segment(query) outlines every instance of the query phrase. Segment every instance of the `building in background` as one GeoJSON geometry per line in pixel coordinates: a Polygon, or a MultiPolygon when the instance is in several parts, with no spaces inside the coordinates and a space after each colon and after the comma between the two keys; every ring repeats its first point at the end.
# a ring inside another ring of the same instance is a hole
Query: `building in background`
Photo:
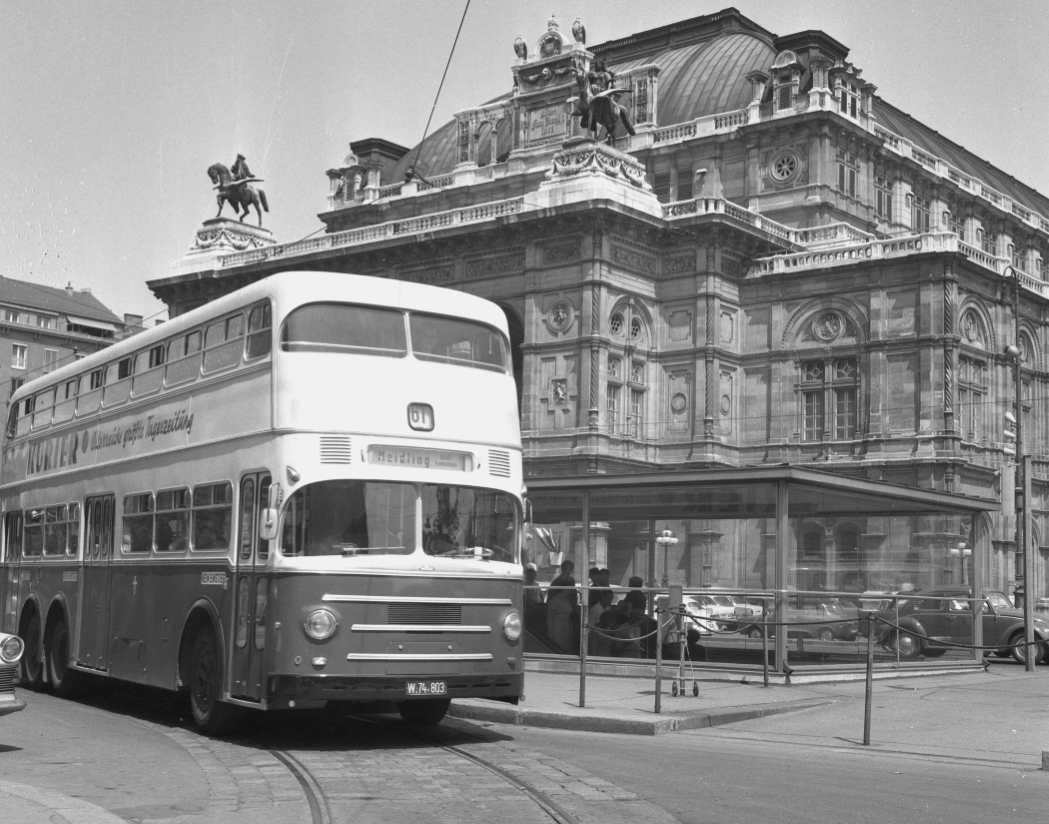
{"type": "Polygon", "coordinates": [[[24,383],[105,347],[121,336],[141,328],[142,316],[127,314],[120,318],[93,296],[90,289],[76,290],[70,285],[63,289],[0,276],[0,335],[3,339],[0,350],[0,391],[5,401],[24,383]]]}
{"type": "Polygon", "coordinates": [[[269,273],[298,268],[351,272],[437,284],[489,298],[502,306],[509,321],[521,404],[526,476],[552,515],[530,557],[547,576],[560,558],[575,554],[577,569],[607,565],[616,584],[633,575],[699,586],[887,591],[962,582],[1012,589],[1016,582],[1013,508],[954,515],[931,504],[869,513],[862,496],[807,500],[789,515],[790,535],[777,538],[786,563],[773,569],[777,527],[769,499],[730,485],[696,494],[673,491],[675,480],[694,470],[736,468],[743,474],[788,464],[960,498],[1011,499],[1013,465],[1002,429],[1015,394],[1008,344],[1021,351],[1026,451],[1034,455],[1032,598],[1049,594],[1049,416],[1041,412],[1049,387],[1049,292],[1044,263],[1049,253],[1049,199],[879,97],[844,45],[820,30],[777,36],[730,8],[726,10],[590,47],[552,20],[516,58],[508,40],[505,96],[462,112],[412,151],[377,137],[353,142],[347,159],[330,171],[325,235],[265,248],[201,248],[150,287],[174,315],[269,273]],[[619,126],[614,148],[583,139],[577,78],[601,59],[612,71],[635,136],[619,126]],[[595,488],[596,476],[644,474],[647,491],[595,488]],[[666,528],[679,539],[672,545],[654,540],[666,528]]]}

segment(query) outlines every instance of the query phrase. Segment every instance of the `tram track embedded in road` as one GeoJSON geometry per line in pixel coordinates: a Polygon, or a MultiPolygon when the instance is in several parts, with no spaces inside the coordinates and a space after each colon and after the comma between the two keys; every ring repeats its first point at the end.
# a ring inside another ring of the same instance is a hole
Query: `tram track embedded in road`
{"type": "MultiPolygon", "coordinates": [[[[427,732],[410,728],[396,721],[364,716],[353,716],[354,721],[391,731],[395,730],[427,746],[437,749],[473,764],[498,777],[535,805],[556,824],[578,824],[577,818],[565,810],[550,796],[491,761],[457,746],[443,743],[427,732]]],[[[300,785],[310,808],[311,824],[332,824],[335,820],[329,799],[322,780],[313,774],[309,767],[290,750],[274,746],[261,739],[261,744],[291,772],[300,785]]]]}

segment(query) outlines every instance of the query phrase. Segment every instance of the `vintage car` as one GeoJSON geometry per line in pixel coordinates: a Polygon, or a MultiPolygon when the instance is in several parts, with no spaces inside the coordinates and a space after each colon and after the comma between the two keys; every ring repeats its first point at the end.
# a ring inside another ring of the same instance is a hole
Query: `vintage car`
{"type": "MultiPolygon", "coordinates": [[[[897,653],[901,659],[915,659],[924,654],[929,657],[939,657],[954,645],[959,649],[973,643],[973,616],[972,591],[967,587],[941,587],[917,592],[899,601],[898,608],[892,606],[877,613],[876,639],[885,647],[897,653]]],[[[984,647],[997,647],[993,652],[1002,658],[1010,655],[1021,664],[1025,662],[1023,611],[1013,606],[1012,602],[1000,591],[984,588],[982,618],[984,647]]],[[[1043,660],[1049,647],[1049,620],[1037,613],[1034,618],[1035,661],[1043,660]]]]}
{"type": "MultiPolygon", "coordinates": [[[[806,637],[826,641],[853,641],[859,633],[858,613],[854,604],[836,597],[816,595],[802,595],[799,602],[793,597],[788,600],[784,621],[787,625],[788,638],[806,637]]],[[[741,627],[740,631],[752,639],[761,639],[763,632],[763,625],[752,620],[741,627]]],[[[767,611],[769,621],[773,621],[773,608],[770,602],[767,611]]],[[[769,637],[775,637],[775,626],[769,628],[769,637]]]]}
{"type": "Polygon", "coordinates": [[[15,712],[24,709],[25,703],[16,697],[15,688],[19,678],[19,662],[24,650],[24,644],[18,636],[0,632],[0,716],[15,712]]]}

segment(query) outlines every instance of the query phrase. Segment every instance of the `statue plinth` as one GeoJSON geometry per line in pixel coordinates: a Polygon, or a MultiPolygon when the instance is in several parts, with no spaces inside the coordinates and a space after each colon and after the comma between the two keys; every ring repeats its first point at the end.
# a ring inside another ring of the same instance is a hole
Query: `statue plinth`
{"type": "Polygon", "coordinates": [[[237,220],[220,217],[208,220],[197,230],[194,243],[184,257],[172,264],[173,273],[178,275],[218,268],[220,258],[230,254],[258,249],[276,244],[276,239],[268,229],[250,225],[237,220]]]}
{"type": "Polygon", "coordinates": [[[573,203],[609,199],[656,216],[662,216],[661,206],[645,176],[645,166],[630,155],[615,148],[588,138],[573,138],[564,142],[561,150],[554,154],[550,169],[537,191],[526,196],[526,202],[535,207],[556,207],[573,203]]]}

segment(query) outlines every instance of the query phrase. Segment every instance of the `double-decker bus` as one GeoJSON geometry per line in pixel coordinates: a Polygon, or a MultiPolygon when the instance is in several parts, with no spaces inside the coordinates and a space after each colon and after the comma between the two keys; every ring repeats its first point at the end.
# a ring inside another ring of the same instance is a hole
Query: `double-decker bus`
{"type": "Polygon", "coordinates": [[[69,695],[88,674],[187,691],[195,721],[208,735],[226,733],[245,709],[314,708],[333,702],[394,702],[406,720],[427,724],[441,720],[452,697],[484,696],[517,703],[523,684],[521,589],[522,480],[519,423],[504,315],[494,304],[453,290],[353,275],[294,271],[271,276],[25,384],[12,397],[6,428],[2,472],[2,626],[26,640],[22,677],[31,686],[69,695]]]}

